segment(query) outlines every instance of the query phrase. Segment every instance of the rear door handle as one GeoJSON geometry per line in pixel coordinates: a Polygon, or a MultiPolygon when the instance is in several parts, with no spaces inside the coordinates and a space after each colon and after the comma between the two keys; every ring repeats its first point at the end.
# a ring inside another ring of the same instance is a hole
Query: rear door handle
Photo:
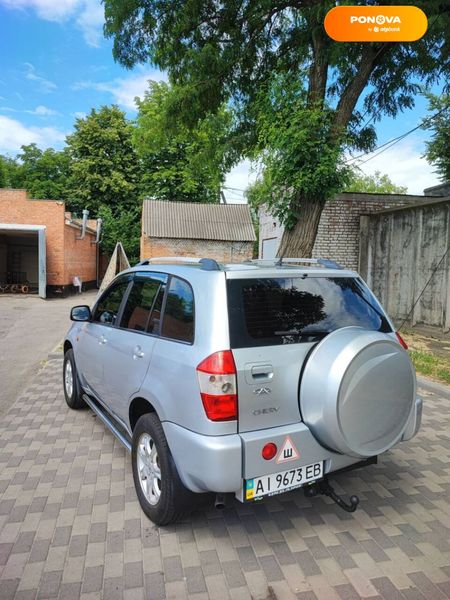
{"type": "Polygon", "coordinates": [[[270,365],[259,365],[251,367],[251,374],[253,379],[256,380],[271,379],[273,376],[273,367],[270,365]]]}
{"type": "Polygon", "coordinates": [[[107,341],[107,340],[102,334],[99,339],[99,345],[102,345],[106,343],[107,341]]]}
{"type": "Polygon", "coordinates": [[[143,358],[145,354],[142,350],[142,349],[139,345],[135,347],[133,351],[133,359],[142,358],[143,358]]]}

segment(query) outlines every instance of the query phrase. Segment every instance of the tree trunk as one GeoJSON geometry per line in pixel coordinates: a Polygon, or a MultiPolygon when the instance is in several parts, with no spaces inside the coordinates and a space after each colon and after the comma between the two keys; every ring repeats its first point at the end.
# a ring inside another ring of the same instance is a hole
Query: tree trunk
{"type": "Polygon", "coordinates": [[[300,198],[297,204],[298,219],[293,229],[289,230],[284,230],[277,256],[288,258],[309,258],[311,257],[321,215],[325,204],[325,200],[316,198],[312,199],[300,198]]]}

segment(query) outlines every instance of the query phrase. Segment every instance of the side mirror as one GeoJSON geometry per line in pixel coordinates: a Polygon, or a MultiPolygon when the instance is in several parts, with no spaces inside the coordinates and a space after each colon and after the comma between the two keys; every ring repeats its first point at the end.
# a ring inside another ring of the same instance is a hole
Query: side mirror
{"type": "Polygon", "coordinates": [[[91,317],[91,311],[89,306],[85,305],[74,306],[71,310],[70,317],[71,321],[90,321],[91,317]]]}

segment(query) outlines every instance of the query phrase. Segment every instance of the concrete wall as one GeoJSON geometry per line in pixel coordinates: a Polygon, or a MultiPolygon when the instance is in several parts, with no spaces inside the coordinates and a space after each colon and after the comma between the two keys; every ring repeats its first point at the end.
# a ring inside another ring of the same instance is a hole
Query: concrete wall
{"type": "Polygon", "coordinates": [[[185,256],[211,258],[221,262],[238,262],[252,258],[253,246],[253,242],[203,240],[170,238],[151,238],[145,235],[141,235],[141,259],[174,256],[185,256]]]}
{"type": "MultiPolygon", "coordinates": [[[[359,245],[359,219],[361,214],[369,213],[387,208],[396,207],[424,201],[424,196],[356,193],[344,193],[338,195],[326,204],[321,217],[313,253],[313,258],[326,258],[334,260],[346,268],[358,269],[359,245]]],[[[278,220],[261,209],[260,214],[259,258],[264,258],[262,249],[264,240],[276,238],[278,246],[282,236],[283,229],[278,220]]]]}
{"type": "MultiPolygon", "coordinates": [[[[362,275],[393,319],[399,321],[405,319],[450,245],[450,198],[439,200],[436,197],[434,202],[396,210],[386,211],[361,217],[361,246],[359,270],[362,275]]],[[[450,329],[450,251],[446,256],[433,276],[411,316],[411,325],[422,324],[442,327],[446,330],[450,329]]]]}
{"type": "Polygon", "coordinates": [[[90,243],[95,240],[95,234],[88,232],[83,240],[76,239],[80,234],[80,227],[67,225],[64,202],[52,200],[38,200],[28,198],[26,190],[4,189],[0,188],[0,223],[17,224],[44,225],[46,229],[47,285],[61,287],[72,285],[74,275],[80,276],[83,282],[94,282],[96,278],[96,245],[90,243]]]}

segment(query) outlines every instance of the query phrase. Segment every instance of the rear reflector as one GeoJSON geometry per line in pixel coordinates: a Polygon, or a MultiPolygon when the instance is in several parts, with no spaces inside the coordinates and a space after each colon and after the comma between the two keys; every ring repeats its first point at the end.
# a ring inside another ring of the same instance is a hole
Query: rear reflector
{"type": "Polygon", "coordinates": [[[399,332],[396,332],[396,336],[398,340],[402,347],[406,350],[408,349],[408,346],[402,337],[399,332]]]}
{"type": "Polygon", "coordinates": [[[201,396],[206,416],[213,421],[227,421],[237,419],[237,400],[236,369],[233,356],[230,350],[216,352],[209,356],[200,363],[197,368],[197,372],[201,396]]]}
{"type": "Polygon", "coordinates": [[[275,443],[270,442],[270,443],[265,444],[262,450],[262,457],[266,460],[270,460],[274,458],[276,456],[277,452],[277,447],[275,443]]]}

